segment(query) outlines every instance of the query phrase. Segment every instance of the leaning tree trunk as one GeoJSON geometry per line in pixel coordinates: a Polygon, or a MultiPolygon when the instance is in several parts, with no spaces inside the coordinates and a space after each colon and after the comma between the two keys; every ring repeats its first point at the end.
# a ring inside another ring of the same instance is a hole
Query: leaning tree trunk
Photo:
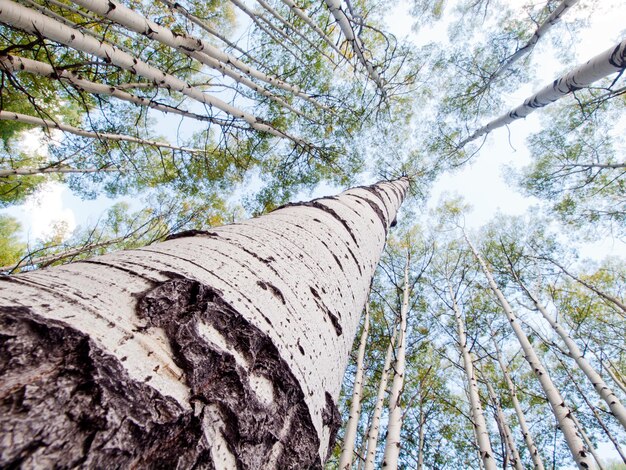
{"type": "Polygon", "coordinates": [[[410,251],[407,256],[404,272],[403,286],[402,290],[403,294],[400,316],[400,329],[398,333],[398,344],[396,352],[396,359],[394,362],[394,375],[391,388],[389,395],[389,412],[386,443],[382,464],[384,468],[393,470],[397,469],[401,443],[401,431],[403,416],[401,405],[401,396],[404,386],[406,362],[406,349],[407,317],[409,306],[410,287],[409,283],[410,251]]]}
{"type": "Polygon", "coordinates": [[[491,289],[505,313],[523,351],[525,359],[536,376],[552,409],[553,413],[564,436],[572,456],[578,467],[584,470],[591,468],[592,463],[589,458],[584,444],[576,430],[573,413],[567,405],[540,360],[508,302],[498,287],[491,273],[482,257],[464,232],[465,239],[482,270],[491,289]]]}
{"type": "Polygon", "coordinates": [[[340,419],[336,404],[349,354],[387,232],[408,189],[408,179],[404,179],[346,191],[339,196],[285,206],[269,214],[237,224],[216,228],[209,232],[189,231],[142,249],[114,253],[68,265],[0,279],[1,356],[0,415],[0,467],[84,467],[243,468],[320,468],[334,439],[340,419]]]}
{"type": "Polygon", "coordinates": [[[354,447],[360,415],[364,373],[364,359],[367,340],[369,329],[369,299],[365,307],[365,316],[363,329],[360,340],[356,368],[356,373],[351,402],[350,412],[345,434],[344,439],[342,452],[340,456],[339,467],[341,470],[345,469],[349,470],[352,466],[354,447]]]}
{"type": "Polygon", "coordinates": [[[510,465],[517,470],[524,470],[524,469],[515,441],[512,431],[508,423],[507,418],[503,411],[495,391],[490,383],[486,381],[485,383],[487,390],[496,412],[496,422],[499,423],[505,442],[505,445],[510,454],[510,465]]]}
{"type": "Polygon", "coordinates": [[[626,67],[626,39],[615,46],[594,57],[584,64],[579,66],[567,74],[555,80],[527,99],[524,103],[512,110],[473,132],[470,136],[460,142],[457,147],[461,148],[468,143],[496,129],[509,124],[518,119],[524,118],[537,109],[545,106],[579,89],[587,87],[596,81],[614,73],[622,72],[626,67]]]}

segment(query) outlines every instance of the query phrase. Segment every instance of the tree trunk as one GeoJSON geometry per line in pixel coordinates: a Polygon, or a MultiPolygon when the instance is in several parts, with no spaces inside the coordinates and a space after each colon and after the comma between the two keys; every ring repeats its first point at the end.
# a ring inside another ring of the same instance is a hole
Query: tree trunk
{"type": "Polygon", "coordinates": [[[470,403],[471,415],[480,458],[483,463],[486,470],[496,470],[496,464],[483,411],[480,399],[478,386],[473,365],[473,360],[470,352],[467,347],[467,340],[464,323],[452,287],[448,280],[448,290],[452,304],[452,308],[457,324],[457,332],[459,339],[459,347],[463,360],[463,365],[466,375],[468,387],[468,395],[470,403]]]}
{"type": "Polygon", "coordinates": [[[360,340],[356,368],[356,373],[352,397],[349,417],[344,437],[343,447],[339,462],[339,468],[342,470],[351,468],[357,429],[360,417],[361,401],[361,397],[363,386],[364,367],[363,365],[367,340],[369,329],[369,299],[365,307],[365,316],[363,329],[360,340]]]}
{"type": "Polygon", "coordinates": [[[516,280],[522,289],[545,319],[559,336],[566,346],[569,352],[570,356],[589,380],[600,397],[604,400],[615,417],[626,431],[626,409],[622,404],[616,394],[609,388],[600,375],[587,360],[572,338],[567,333],[561,325],[552,318],[534,294],[529,291],[516,274],[515,276],[516,280]]]}
{"type": "Polygon", "coordinates": [[[528,450],[534,465],[534,470],[543,470],[545,468],[537,447],[535,444],[527,424],[523,410],[517,396],[515,386],[510,377],[506,366],[503,361],[497,342],[493,340],[496,350],[497,360],[502,371],[508,388],[509,388],[510,395],[523,436],[528,450]]]}
{"type": "Polygon", "coordinates": [[[584,64],[577,67],[567,74],[555,80],[530,97],[521,105],[480,128],[458,144],[458,148],[462,148],[466,144],[496,129],[511,123],[518,119],[524,118],[537,109],[547,105],[578,89],[587,87],[593,83],[611,74],[623,71],[626,67],[626,39],[615,46],[596,56],[584,64]]]}
{"type": "Polygon", "coordinates": [[[368,291],[389,228],[408,189],[408,178],[349,190],[339,196],[288,205],[269,214],[242,223],[216,228],[210,232],[189,231],[171,236],[169,240],[142,249],[119,252],[67,265],[0,279],[1,358],[0,428],[3,438],[0,459],[1,467],[72,467],[255,468],[321,468],[337,430],[340,417],[335,404],[368,291]]]}
{"type": "Polygon", "coordinates": [[[496,418],[500,425],[505,442],[506,447],[510,455],[510,462],[513,468],[517,470],[524,470],[515,442],[510,426],[508,424],[506,416],[503,411],[495,391],[489,382],[486,381],[485,383],[491,400],[496,410],[496,418]]]}
{"type": "Polygon", "coordinates": [[[386,443],[382,466],[386,469],[396,470],[398,466],[398,461],[401,444],[401,428],[403,415],[401,405],[401,395],[403,390],[404,384],[406,361],[406,341],[407,319],[409,304],[410,287],[409,282],[410,252],[407,252],[407,257],[404,271],[403,290],[403,297],[400,315],[400,329],[398,333],[398,342],[394,364],[394,375],[392,385],[389,396],[389,412],[386,443]]]}
{"type": "MultiPolygon", "coordinates": [[[[422,470],[424,462],[424,454],[425,434],[426,414],[421,410],[420,415],[418,438],[418,454],[417,465],[416,470],[422,470]]],[[[423,404],[419,405],[423,407],[423,404]]]]}
{"type": "Polygon", "coordinates": [[[596,463],[599,470],[606,470],[594,447],[592,442],[590,440],[581,424],[577,418],[573,414],[573,419],[579,432],[586,444],[596,463]]]}
{"type": "Polygon", "coordinates": [[[539,26],[526,44],[509,57],[501,67],[490,77],[489,82],[490,83],[494,81],[519,60],[523,57],[527,55],[532,51],[539,40],[552,26],[560,21],[562,17],[570,8],[576,4],[580,0],[562,0],[562,1],[543,23],[539,26]]]}
{"type": "MultiPolygon", "coordinates": [[[[167,113],[175,114],[201,121],[209,121],[221,125],[227,125],[226,121],[212,118],[212,117],[201,115],[170,106],[159,103],[147,98],[139,97],[126,92],[119,87],[90,81],[82,78],[76,72],[60,69],[55,69],[52,65],[30,59],[7,54],[7,55],[0,57],[0,66],[6,70],[12,72],[26,72],[50,78],[60,79],[69,83],[80,90],[99,95],[108,95],[124,101],[130,102],[139,106],[148,107],[167,113]]],[[[145,84],[153,88],[155,84],[145,84]]]]}
{"type": "Polygon", "coordinates": [[[464,232],[464,237],[481,268],[491,289],[497,298],[505,313],[523,351],[524,357],[537,377],[556,418],[574,460],[581,470],[589,469],[592,465],[583,442],[576,432],[576,428],[573,418],[573,413],[566,404],[537,355],[506,299],[498,287],[482,257],[478,252],[464,232]]]}
{"type": "Polygon", "coordinates": [[[53,129],[58,129],[78,136],[104,140],[129,142],[162,148],[166,148],[179,151],[198,154],[206,152],[203,150],[176,146],[168,143],[145,139],[132,136],[102,132],[84,130],[48,119],[44,119],[36,117],[13,112],[0,110],[0,120],[8,120],[28,124],[44,127],[48,130],[53,129]]]}
{"type": "Polygon", "coordinates": [[[116,172],[120,169],[110,167],[96,168],[73,168],[65,166],[51,165],[46,167],[36,168],[26,168],[4,169],[0,169],[0,178],[11,176],[22,175],[22,176],[29,175],[54,174],[79,173],[84,174],[88,173],[109,172],[116,172]]]}
{"type": "Polygon", "coordinates": [[[368,437],[367,452],[365,462],[365,470],[373,470],[378,444],[378,439],[380,427],[380,420],[382,413],[391,365],[391,361],[393,353],[396,338],[399,333],[395,332],[391,338],[388,346],[382,371],[377,395],[376,404],[370,425],[368,431],[368,437]]]}

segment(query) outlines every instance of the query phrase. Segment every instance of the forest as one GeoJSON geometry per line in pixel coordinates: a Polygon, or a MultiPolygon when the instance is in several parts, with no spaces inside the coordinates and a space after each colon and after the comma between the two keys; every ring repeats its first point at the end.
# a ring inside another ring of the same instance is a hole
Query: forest
{"type": "Polygon", "coordinates": [[[626,51],[625,6],[618,0],[180,0],[0,0],[0,468],[415,469],[626,469],[626,145],[626,51]],[[69,219],[39,212],[47,230],[34,231],[34,208],[62,200],[76,213],[69,219]]]}

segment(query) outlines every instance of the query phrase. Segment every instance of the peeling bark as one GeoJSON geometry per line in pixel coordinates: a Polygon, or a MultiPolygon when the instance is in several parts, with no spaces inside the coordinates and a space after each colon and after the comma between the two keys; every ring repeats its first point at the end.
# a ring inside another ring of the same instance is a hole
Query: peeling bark
{"type": "Polygon", "coordinates": [[[406,179],[389,183],[377,184],[385,200],[357,187],[334,198],[317,200],[317,206],[290,206],[258,218],[204,232],[183,232],[164,242],[141,249],[109,254],[84,261],[0,279],[1,356],[0,421],[0,467],[140,467],[240,469],[321,468],[341,422],[336,403],[360,316],[391,220],[382,220],[359,198],[368,198],[394,216],[409,186],[406,179]],[[340,335],[326,313],[333,313],[342,331],[340,335]],[[343,271],[339,271],[333,256],[342,257],[343,271]],[[331,207],[339,218],[320,207],[331,207]],[[357,261],[346,254],[351,249],[357,261]]]}

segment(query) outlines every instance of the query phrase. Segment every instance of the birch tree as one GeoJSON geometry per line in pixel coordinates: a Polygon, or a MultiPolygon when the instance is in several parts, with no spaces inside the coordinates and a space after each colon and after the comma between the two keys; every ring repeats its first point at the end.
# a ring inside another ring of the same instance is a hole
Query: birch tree
{"type": "Polygon", "coordinates": [[[339,196],[289,206],[248,222],[217,228],[210,232],[183,232],[148,248],[107,255],[86,262],[20,275],[2,284],[2,326],[13,338],[3,344],[6,357],[12,358],[4,367],[5,383],[10,383],[1,418],[3,434],[16,444],[3,450],[2,465],[54,462],[58,465],[106,465],[211,465],[218,469],[245,466],[269,468],[319,467],[325,459],[338,425],[336,402],[344,370],[372,276],[392,220],[407,191],[408,179],[349,190],[339,196]],[[21,406],[17,396],[28,397],[28,407],[21,406]],[[63,390],[81,390],[71,399],[63,390]],[[38,446],[30,444],[36,435],[38,446]]]}

